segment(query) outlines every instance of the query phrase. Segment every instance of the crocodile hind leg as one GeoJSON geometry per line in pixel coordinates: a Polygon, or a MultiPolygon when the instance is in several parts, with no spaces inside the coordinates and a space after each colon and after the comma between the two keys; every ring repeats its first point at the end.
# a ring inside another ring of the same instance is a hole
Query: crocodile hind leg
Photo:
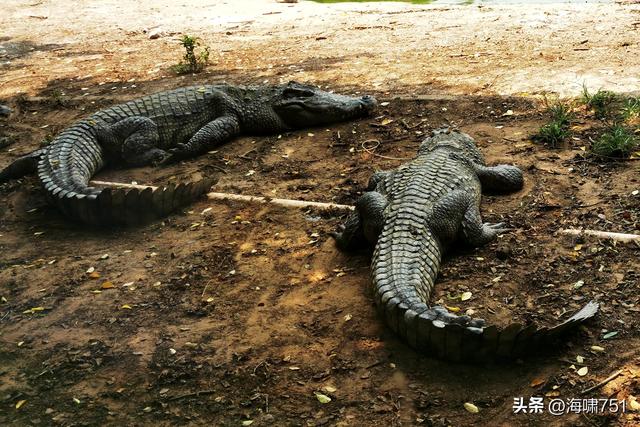
{"type": "Polygon", "coordinates": [[[7,167],[0,171],[0,183],[3,183],[13,179],[17,179],[27,175],[36,173],[37,164],[45,149],[40,149],[19,158],[10,163],[7,167]]]}
{"type": "Polygon", "coordinates": [[[433,220],[430,226],[441,242],[453,243],[457,239],[475,247],[480,246],[494,239],[497,235],[509,230],[500,223],[496,224],[482,223],[479,207],[479,198],[465,190],[456,190],[443,197],[433,207],[433,220]]]}
{"type": "Polygon", "coordinates": [[[490,223],[483,223],[479,209],[479,205],[476,201],[468,205],[463,216],[461,233],[465,242],[475,247],[481,246],[495,239],[498,235],[509,231],[509,228],[505,228],[504,223],[498,223],[494,224],[490,223]]]}
{"type": "Polygon", "coordinates": [[[170,157],[169,153],[159,148],[159,137],[157,125],[153,120],[145,117],[133,117],[117,123],[120,124],[125,121],[128,121],[127,125],[130,132],[126,138],[122,146],[122,156],[129,165],[134,166],[157,165],[165,161],[166,158],[170,157]]]}
{"type": "Polygon", "coordinates": [[[159,135],[156,123],[148,117],[138,116],[123,119],[113,124],[97,123],[95,126],[101,146],[108,147],[118,146],[118,142],[123,140],[122,146],[119,154],[128,165],[134,166],[157,165],[165,161],[171,155],[167,152],[159,148],[159,135]]]}
{"type": "Polygon", "coordinates": [[[356,210],[348,218],[341,233],[335,233],[333,235],[339,248],[343,250],[353,250],[365,246],[375,244],[382,230],[384,219],[383,212],[388,202],[384,195],[376,191],[367,192],[356,201],[356,210]]]}
{"type": "Polygon", "coordinates": [[[169,150],[174,158],[182,158],[194,156],[204,151],[208,148],[217,146],[226,142],[232,138],[240,134],[240,125],[238,119],[234,116],[222,116],[208,123],[197,131],[186,144],[177,144],[175,148],[169,150]]]}
{"type": "Polygon", "coordinates": [[[476,174],[481,181],[482,191],[485,193],[510,193],[522,189],[523,185],[523,175],[520,169],[511,165],[498,165],[489,167],[475,164],[474,167],[476,174]]]}

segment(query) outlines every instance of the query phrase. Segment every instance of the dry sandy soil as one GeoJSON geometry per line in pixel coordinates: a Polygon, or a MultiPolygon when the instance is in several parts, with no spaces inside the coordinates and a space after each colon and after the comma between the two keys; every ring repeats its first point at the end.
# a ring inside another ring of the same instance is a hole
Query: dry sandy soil
{"type": "Polygon", "coordinates": [[[123,182],[160,183],[204,173],[219,175],[216,191],[344,203],[354,202],[373,170],[395,167],[412,156],[424,135],[446,123],[474,135],[489,162],[515,163],[525,171],[526,188],[517,194],[483,199],[485,221],[505,221],[515,230],[483,248],[457,252],[445,259],[435,298],[501,325],[514,321],[554,324],[593,297],[602,302],[602,314],[546,354],[504,365],[470,366],[438,361],[418,354],[394,337],[377,316],[368,287],[368,253],[340,254],[328,234],[344,219],[339,214],[202,200],[163,221],[135,228],[100,230],[79,227],[48,206],[34,177],[0,185],[0,425],[243,425],[458,425],[639,425],[638,412],[586,414],[513,414],[513,398],[613,398],[629,402],[640,393],[639,376],[640,246],[564,237],[555,231],[570,226],[640,234],[640,189],[638,161],[597,163],[583,152],[599,123],[586,111],[580,111],[573,138],[561,149],[551,149],[529,140],[546,118],[538,94],[577,95],[584,84],[627,93],[640,89],[640,4],[618,4],[511,6],[421,6],[397,3],[321,5],[307,2],[284,4],[267,1],[205,1],[180,4],[163,0],[142,7],[133,1],[66,2],[5,0],[0,17],[0,100],[15,109],[0,131],[17,142],[0,152],[1,167],[92,111],[143,94],[196,82],[273,83],[295,79],[350,93],[371,93],[388,102],[373,118],[331,127],[261,138],[243,137],[202,157],[166,168],[106,171],[100,177],[123,182]],[[182,56],[176,37],[182,34],[198,35],[211,49],[211,65],[201,74],[176,77],[169,68],[182,56]],[[621,369],[618,378],[582,396],[580,392],[621,369]],[[448,299],[465,291],[473,292],[469,302],[448,299]],[[464,402],[472,402],[481,410],[476,415],[465,411],[464,402]],[[363,141],[379,140],[374,150],[363,150],[363,141]],[[331,397],[331,403],[318,402],[316,391],[331,397]],[[147,34],[156,28],[161,37],[151,40],[147,34]],[[576,374],[581,366],[589,367],[586,376],[576,374]]]}

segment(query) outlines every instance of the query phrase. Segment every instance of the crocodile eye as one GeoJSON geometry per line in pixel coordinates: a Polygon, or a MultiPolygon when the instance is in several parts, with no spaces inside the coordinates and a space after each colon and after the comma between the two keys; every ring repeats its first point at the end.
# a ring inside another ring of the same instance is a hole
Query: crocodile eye
{"type": "Polygon", "coordinates": [[[307,89],[303,89],[288,87],[290,88],[286,88],[283,92],[283,96],[286,98],[308,98],[313,96],[316,94],[312,91],[307,89]]]}

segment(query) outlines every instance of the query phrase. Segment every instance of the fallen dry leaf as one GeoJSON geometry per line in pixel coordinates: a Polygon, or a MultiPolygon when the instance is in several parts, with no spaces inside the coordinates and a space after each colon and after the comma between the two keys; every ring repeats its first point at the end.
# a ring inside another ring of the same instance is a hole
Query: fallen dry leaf
{"type": "Polygon", "coordinates": [[[477,413],[479,412],[479,408],[475,405],[474,404],[469,402],[465,402],[464,405],[464,407],[468,412],[473,413],[477,413]]]}
{"type": "Polygon", "coordinates": [[[103,283],[101,287],[103,289],[111,289],[115,287],[113,283],[111,281],[107,281],[103,283]]]}
{"type": "Polygon", "coordinates": [[[331,402],[332,399],[330,397],[318,392],[315,392],[316,397],[319,402],[323,404],[325,404],[331,402]]]}
{"type": "Polygon", "coordinates": [[[533,379],[531,383],[530,384],[531,387],[534,388],[539,386],[545,383],[547,379],[540,377],[537,378],[533,379]]]}

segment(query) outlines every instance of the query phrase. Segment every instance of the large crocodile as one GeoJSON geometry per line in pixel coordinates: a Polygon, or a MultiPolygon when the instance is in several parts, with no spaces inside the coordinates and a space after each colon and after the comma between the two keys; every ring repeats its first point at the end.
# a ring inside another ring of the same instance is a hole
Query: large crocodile
{"type": "MultiPolygon", "coordinates": [[[[10,108],[4,105],[0,104],[0,118],[5,118],[9,117],[12,111],[10,108]]],[[[0,132],[0,148],[3,148],[9,145],[10,145],[11,142],[9,138],[10,137],[2,136],[0,132]]]]}
{"type": "Polygon", "coordinates": [[[273,86],[243,87],[223,84],[195,86],[157,93],[99,111],[71,126],[54,139],[50,145],[16,160],[0,172],[0,183],[36,171],[51,201],[67,215],[89,224],[136,223],[163,216],[205,192],[213,181],[208,179],[193,183],[143,190],[101,189],[89,185],[90,178],[106,164],[136,166],[161,164],[196,155],[241,134],[267,134],[307,127],[317,126],[364,116],[375,108],[376,100],[368,96],[356,98],[323,91],[317,87],[291,82],[284,85],[273,86]]]}
{"type": "Polygon", "coordinates": [[[11,114],[12,110],[8,107],[4,105],[0,104],[0,117],[7,117],[11,114]]]}
{"type": "Polygon", "coordinates": [[[347,220],[342,232],[335,235],[339,248],[350,249],[369,244],[375,245],[371,270],[375,299],[379,310],[392,330],[400,335],[411,346],[437,357],[459,361],[470,361],[520,357],[546,340],[557,336],[570,327],[594,315],[598,309],[598,304],[592,301],[567,321],[551,329],[513,324],[500,331],[496,326],[485,327],[484,320],[454,315],[443,306],[429,306],[443,253],[457,241],[476,246],[483,245],[507,230],[502,223],[494,224],[482,223],[479,209],[481,190],[492,192],[512,192],[523,188],[523,175],[517,167],[508,165],[487,167],[472,138],[464,133],[439,130],[421,144],[416,158],[394,170],[375,173],[370,180],[368,190],[357,202],[355,211],[347,220]]]}

